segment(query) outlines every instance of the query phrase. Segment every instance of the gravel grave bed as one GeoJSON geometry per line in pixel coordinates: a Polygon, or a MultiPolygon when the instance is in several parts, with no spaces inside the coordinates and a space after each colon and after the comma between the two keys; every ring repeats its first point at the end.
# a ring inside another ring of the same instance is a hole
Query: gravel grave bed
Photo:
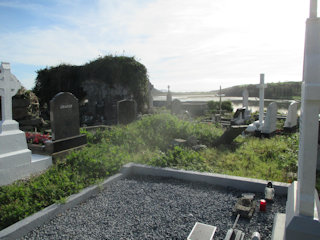
{"type": "MultiPolygon", "coordinates": [[[[235,218],[232,214],[232,209],[237,199],[243,192],[232,188],[224,188],[202,183],[189,182],[170,178],[148,177],[136,176],[117,181],[112,183],[98,194],[73,208],[68,210],[57,216],[47,223],[30,232],[21,239],[138,239],[186,239],[196,222],[208,224],[218,227],[213,239],[224,239],[228,229],[232,227],[235,218]]],[[[274,204],[267,203],[267,212],[260,212],[258,206],[251,220],[240,217],[236,228],[245,232],[245,239],[249,239],[254,231],[258,231],[261,235],[261,239],[270,239],[274,217],[277,212],[285,213],[286,196],[275,196],[274,204]]],[[[256,201],[264,197],[262,193],[256,193],[256,201]]]]}

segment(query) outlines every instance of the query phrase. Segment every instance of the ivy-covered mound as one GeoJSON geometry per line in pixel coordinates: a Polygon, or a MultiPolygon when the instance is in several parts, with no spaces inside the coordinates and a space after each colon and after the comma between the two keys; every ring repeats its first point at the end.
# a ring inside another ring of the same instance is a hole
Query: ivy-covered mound
{"type": "Polygon", "coordinates": [[[148,80],[147,70],[145,66],[134,59],[134,57],[116,56],[107,55],[107,56],[98,58],[82,66],[77,66],[62,64],[55,67],[49,67],[37,71],[37,76],[35,85],[33,92],[40,98],[40,106],[44,106],[45,103],[49,105],[50,100],[59,92],[64,91],[73,93],[80,101],[84,99],[86,95],[82,83],[85,81],[93,81],[104,83],[111,89],[117,86],[122,86],[128,91],[128,95],[133,97],[137,103],[138,110],[141,111],[145,103],[147,102],[148,80]]]}

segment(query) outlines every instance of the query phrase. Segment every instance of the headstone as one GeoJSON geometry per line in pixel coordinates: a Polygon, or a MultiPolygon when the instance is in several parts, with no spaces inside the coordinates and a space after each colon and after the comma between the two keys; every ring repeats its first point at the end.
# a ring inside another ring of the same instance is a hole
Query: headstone
{"type": "Polygon", "coordinates": [[[61,92],[56,95],[53,98],[50,102],[50,117],[52,133],[52,139],[57,140],[75,136],[79,135],[80,133],[79,107],[78,100],[72,93],[66,92],[61,92]]]}
{"type": "Polygon", "coordinates": [[[298,104],[297,102],[293,102],[289,105],[288,112],[284,125],[284,129],[295,129],[297,125],[297,121],[298,117],[297,112],[298,108],[298,104]]]}
{"type": "Polygon", "coordinates": [[[263,125],[261,129],[261,133],[269,136],[274,133],[275,133],[276,129],[277,115],[277,105],[275,102],[271,102],[273,103],[270,103],[267,109],[266,117],[264,121],[263,125]]]}
{"type": "MultiPolygon", "coordinates": [[[[315,239],[320,239],[320,223],[319,219],[320,213],[320,205],[318,193],[315,188],[316,180],[317,151],[318,143],[319,114],[320,98],[320,41],[320,18],[317,17],[317,0],[311,0],[310,16],[307,20],[306,25],[303,77],[301,92],[302,99],[301,106],[299,152],[298,159],[298,181],[293,183],[288,190],[287,202],[286,207],[284,237],[280,239],[294,240],[302,239],[306,240],[315,239]]],[[[277,213],[275,220],[275,229],[284,228],[282,223],[284,216],[277,213]]],[[[276,235],[273,239],[279,239],[276,235]]]]}
{"type": "Polygon", "coordinates": [[[20,89],[21,85],[17,78],[10,72],[10,63],[1,63],[0,72],[0,94],[2,101],[2,121],[0,121],[0,186],[9,184],[16,180],[26,177],[37,172],[42,171],[47,168],[52,164],[52,158],[47,156],[33,155],[32,156],[30,151],[27,147],[25,133],[20,130],[17,122],[12,119],[12,98],[17,92],[20,89]]]}
{"type": "Polygon", "coordinates": [[[132,122],[136,119],[137,113],[137,105],[135,101],[133,100],[123,100],[117,102],[118,123],[119,124],[128,124],[132,122]]]}
{"type": "Polygon", "coordinates": [[[252,134],[253,133],[261,131],[262,128],[264,123],[263,121],[264,117],[264,89],[267,87],[265,83],[264,85],[264,74],[260,74],[260,84],[256,87],[259,88],[259,120],[254,122],[253,123],[249,125],[245,131],[252,134]]]}
{"type": "Polygon", "coordinates": [[[176,99],[175,98],[172,102],[171,107],[171,113],[176,115],[180,115],[182,110],[182,105],[180,100],[176,99]]]}
{"type": "Polygon", "coordinates": [[[259,88],[259,121],[260,127],[262,126],[264,115],[264,89],[267,87],[265,83],[264,85],[264,74],[260,74],[260,84],[256,87],[259,88]]]}
{"type": "Polygon", "coordinates": [[[251,110],[249,110],[249,102],[248,104],[249,93],[247,89],[244,89],[243,94],[242,92],[243,100],[243,108],[245,108],[244,117],[245,121],[250,120],[251,116],[251,110]]]}

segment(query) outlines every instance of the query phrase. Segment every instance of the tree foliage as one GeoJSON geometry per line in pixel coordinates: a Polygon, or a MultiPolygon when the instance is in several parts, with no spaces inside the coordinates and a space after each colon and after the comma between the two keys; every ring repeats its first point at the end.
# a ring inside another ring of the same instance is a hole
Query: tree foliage
{"type": "Polygon", "coordinates": [[[127,89],[137,102],[139,110],[147,102],[148,80],[147,70],[145,66],[134,59],[134,57],[116,56],[107,55],[107,56],[98,58],[82,66],[76,66],[64,64],[54,67],[47,67],[38,71],[35,86],[33,90],[35,94],[39,97],[41,106],[47,103],[58,93],[62,91],[72,92],[81,101],[86,95],[81,85],[84,81],[89,80],[102,81],[112,88],[116,85],[120,85],[127,89]]]}

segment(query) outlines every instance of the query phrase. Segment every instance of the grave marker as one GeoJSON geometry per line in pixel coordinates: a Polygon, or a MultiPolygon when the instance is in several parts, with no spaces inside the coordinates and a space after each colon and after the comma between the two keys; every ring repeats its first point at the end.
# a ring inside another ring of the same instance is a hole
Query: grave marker
{"type": "Polygon", "coordinates": [[[277,214],[275,220],[274,229],[284,228],[277,237],[273,232],[273,239],[278,239],[295,240],[302,239],[307,240],[316,239],[320,239],[320,223],[319,219],[320,213],[320,205],[318,193],[315,189],[316,179],[317,152],[318,142],[318,138],[319,118],[318,120],[320,101],[320,67],[320,18],[317,17],[317,0],[310,0],[310,16],[307,20],[306,27],[304,59],[303,78],[301,92],[302,100],[301,104],[299,152],[298,161],[298,181],[293,183],[288,190],[288,194],[285,215],[277,214]],[[284,237],[279,237],[284,233],[284,237]]]}
{"type": "Polygon", "coordinates": [[[289,129],[295,129],[297,125],[297,121],[298,117],[297,112],[298,108],[298,104],[297,102],[293,102],[289,105],[288,112],[284,125],[284,129],[287,131],[292,131],[289,129]]]}
{"type": "Polygon", "coordinates": [[[256,87],[259,88],[259,123],[261,128],[263,122],[264,116],[264,89],[268,87],[266,86],[268,85],[264,84],[264,74],[260,74],[260,84],[256,87]]]}
{"type": "Polygon", "coordinates": [[[48,168],[52,163],[51,157],[38,155],[31,155],[31,151],[27,147],[25,133],[19,130],[19,125],[16,121],[12,119],[12,98],[17,92],[21,86],[20,82],[18,80],[10,71],[10,63],[1,63],[0,72],[0,95],[2,99],[2,121],[0,121],[0,186],[9,184],[16,180],[30,176],[30,175],[48,168]]]}
{"type": "Polygon", "coordinates": [[[243,107],[247,109],[248,111],[248,105],[249,107],[248,103],[248,100],[249,94],[247,89],[244,89],[242,94],[243,98],[243,107]]]}
{"type": "Polygon", "coordinates": [[[79,135],[80,134],[79,109],[78,99],[72,94],[68,92],[61,92],[56,95],[53,98],[50,102],[50,117],[52,133],[52,139],[57,140],[79,135]]]}
{"type": "Polygon", "coordinates": [[[171,113],[177,115],[181,114],[182,108],[182,104],[180,100],[176,99],[175,98],[172,102],[171,109],[171,113]]]}
{"type": "Polygon", "coordinates": [[[86,135],[80,135],[80,130],[79,107],[78,100],[72,93],[66,92],[60,92],[54,96],[50,102],[50,117],[52,133],[52,142],[49,142],[45,145],[49,153],[53,153],[55,157],[58,152],[82,146],[87,143],[86,135]]]}
{"type": "Polygon", "coordinates": [[[270,103],[267,109],[266,117],[264,121],[264,123],[261,129],[261,133],[264,135],[269,136],[275,133],[276,129],[277,113],[277,105],[275,102],[271,102],[273,103],[270,103]]]}

